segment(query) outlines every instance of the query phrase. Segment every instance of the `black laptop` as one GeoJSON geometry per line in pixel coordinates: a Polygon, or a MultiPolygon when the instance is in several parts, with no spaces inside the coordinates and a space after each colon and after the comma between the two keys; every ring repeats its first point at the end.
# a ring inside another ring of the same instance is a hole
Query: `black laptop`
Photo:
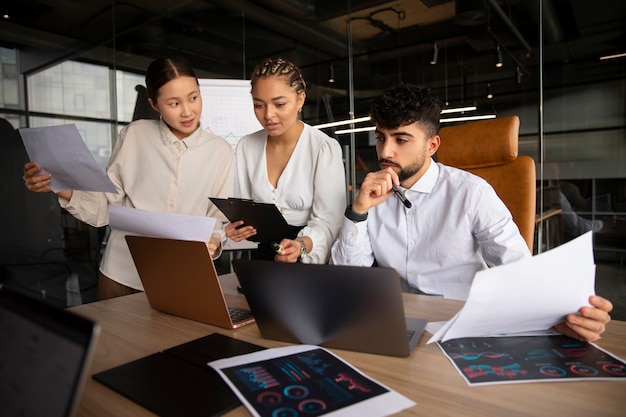
{"type": "Polygon", "coordinates": [[[238,259],[231,262],[262,336],[269,339],[392,356],[407,357],[415,347],[427,323],[425,318],[405,318],[399,274],[394,269],[378,267],[359,267],[295,263],[289,264],[270,261],[238,259]]]}
{"type": "Polygon", "coordinates": [[[30,297],[6,288],[0,288],[0,414],[4,416],[28,416],[69,417],[74,415],[90,365],[93,352],[99,332],[99,325],[88,319],[68,311],[57,308],[30,297]]]}

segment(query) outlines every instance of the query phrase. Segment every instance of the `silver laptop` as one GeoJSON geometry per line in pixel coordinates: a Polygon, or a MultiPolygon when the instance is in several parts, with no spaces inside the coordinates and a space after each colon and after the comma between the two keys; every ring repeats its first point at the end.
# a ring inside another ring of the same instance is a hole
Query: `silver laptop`
{"type": "Polygon", "coordinates": [[[126,240],[149,302],[152,308],[159,311],[228,329],[233,329],[254,322],[254,318],[248,309],[228,305],[227,298],[223,293],[215,267],[205,242],[126,235],[126,240]]]}
{"type": "Polygon", "coordinates": [[[6,288],[0,288],[0,414],[4,416],[27,416],[72,417],[75,413],[90,365],[100,328],[95,322],[66,310],[62,310],[6,288]]]}
{"type": "Polygon", "coordinates": [[[409,356],[416,345],[427,323],[424,318],[405,318],[399,274],[394,269],[377,267],[367,268],[344,266],[305,264],[289,264],[257,260],[232,260],[233,267],[262,336],[270,339],[401,357],[409,356]]]}

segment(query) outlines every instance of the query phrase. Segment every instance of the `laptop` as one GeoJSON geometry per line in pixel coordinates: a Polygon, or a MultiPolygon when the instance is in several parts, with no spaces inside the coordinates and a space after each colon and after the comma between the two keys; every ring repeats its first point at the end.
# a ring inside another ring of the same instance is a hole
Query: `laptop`
{"type": "Polygon", "coordinates": [[[394,269],[379,267],[360,267],[296,263],[290,264],[268,261],[235,259],[232,264],[262,336],[269,339],[392,356],[408,357],[414,349],[427,323],[426,319],[405,317],[401,288],[400,277],[394,269]]]}
{"type": "Polygon", "coordinates": [[[66,310],[60,309],[5,287],[0,289],[0,408],[0,414],[8,416],[29,416],[70,417],[74,415],[83,389],[100,329],[97,323],[66,310]]]}
{"type": "Polygon", "coordinates": [[[153,309],[177,316],[229,329],[235,329],[255,321],[249,310],[228,305],[226,297],[223,292],[213,261],[204,242],[126,235],[126,240],[150,305],[153,309]]]}

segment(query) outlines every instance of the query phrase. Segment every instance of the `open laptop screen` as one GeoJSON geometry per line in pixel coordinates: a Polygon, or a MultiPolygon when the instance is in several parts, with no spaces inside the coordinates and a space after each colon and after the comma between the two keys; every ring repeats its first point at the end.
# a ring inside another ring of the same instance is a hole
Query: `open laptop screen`
{"type": "Polygon", "coordinates": [[[5,288],[0,288],[0,359],[0,409],[5,416],[27,416],[68,417],[73,415],[81,390],[99,329],[98,325],[91,321],[67,311],[56,308],[5,288]]]}
{"type": "Polygon", "coordinates": [[[426,319],[405,317],[399,274],[391,268],[373,267],[362,267],[296,263],[292,264],[269,261],[234,259],[232,264],[262,336],[270,339],[401,357],[409,356],[419,339],[426,324],[426,319]],[[413,336],[409,344],[409,327],[413,336]]]}

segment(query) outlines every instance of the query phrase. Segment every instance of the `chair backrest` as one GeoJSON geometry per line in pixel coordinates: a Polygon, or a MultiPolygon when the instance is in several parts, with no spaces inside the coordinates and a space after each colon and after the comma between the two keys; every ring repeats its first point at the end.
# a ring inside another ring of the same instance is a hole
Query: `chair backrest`
{"type": "Polygon", "coordinates": [[[441,143],[436,156],[438,161],[444,164],[466,170],[485,179],[491,185],[510,211],[515,222],[532,253],[534,238],[536,203],[536,176],[534,160],[528,156],[518,156],[519,119],[516,115],[440,128],[441,143]]]}

